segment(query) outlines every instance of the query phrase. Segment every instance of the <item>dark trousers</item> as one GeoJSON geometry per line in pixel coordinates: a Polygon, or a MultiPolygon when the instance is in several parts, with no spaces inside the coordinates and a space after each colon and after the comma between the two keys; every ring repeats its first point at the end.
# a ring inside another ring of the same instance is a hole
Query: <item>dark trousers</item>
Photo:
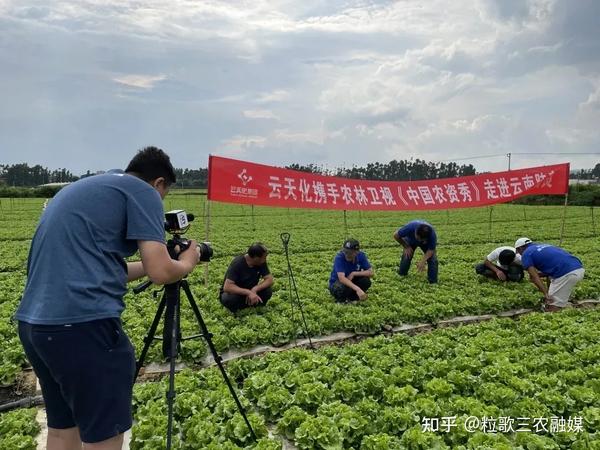
{"type": "MultiPolygon", "coordinates": [[[[224,306],[234,313],[249,306],[246,302],[246,296],[242,295],[232,294],[222,292],[220,296],[220,300],[223,306],[224,306]]],[[[257,293],[262,300],[262,304],[261,302],[254,306],[262,306],[266,304],[272,295],[272,291],[271,287],[268,287],[259,291],[257,293]]]]}
{"type": "MultiPolygon", "coordinates": [[[[331,295],[335,298],[336,302],[354,301],[359,299],[355,291],[343,284],[339,281],[335,281],[333,285],[329,287],[331,295]]],[[[368,290],[371,285],[371,281],[369,277],[354,277],[351,281],[361,289],[365,292],[368,290]]]]}
{"type": "MultiPolygon", "coordinates": [[[[438,262],[437,255],[435,252],[427,261],[427,275],[429,283],[438,283],[438,262]]],[[[412,247],[413,249],[413,256],[407,257],[403,251],[398,270],[398,274],[402,276],[406,276],[410,268],[412,260],[416,247],[412,247]]],[[[426,253],[427,249],[423,247],[420,247],[423,252],[426,253]]]]}
{"type": "MultiPolygon", "coordinates": [[[[506,281],[518,282],[522,280],[524,276],[524,272],[522,266],[517,264],[510,264],[507,269],[500,267],[496,267],[499,269],[506,275],[506,281]]],[[[496,280],[499,280],[495,271],[492,270],[483,263],[475,265],[475,272],[480,275],[496,280]]]]}

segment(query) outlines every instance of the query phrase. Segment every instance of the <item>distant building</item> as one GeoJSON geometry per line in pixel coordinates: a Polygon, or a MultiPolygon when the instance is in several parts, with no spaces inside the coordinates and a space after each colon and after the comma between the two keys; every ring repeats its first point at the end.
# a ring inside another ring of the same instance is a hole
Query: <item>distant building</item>
{"type": "Polygon", "coordinates": [[[53,183],[48,183],[36,186],[39,187],[63,187],[72,183],[68,182],[51,182],[53,183]]]}
{"type": "Polygon", "coordinates": [[[585,185],[600,184],[600,179],[569,179],[569,185],[575,185],[580,184],[585,185]]]}

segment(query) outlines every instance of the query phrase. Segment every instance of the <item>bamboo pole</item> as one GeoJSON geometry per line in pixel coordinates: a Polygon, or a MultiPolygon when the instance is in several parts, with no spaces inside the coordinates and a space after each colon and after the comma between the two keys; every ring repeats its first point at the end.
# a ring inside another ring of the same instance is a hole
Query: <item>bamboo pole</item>
{"type": "MultiPolygon", "coordinates": [[[[205,241],[209,242],[210,228],[210,200],[206,199],[206,205],[205,212],[206,210],[205,223],[205,241]]],[[[208,285],[209,269],[208,264],[205,264],[204,275],[204,284],[206,288],[208,285]]]]}
{"type": "Polygon", "coordinates": [[[347,210],[344,209],[343,211],[344,227],[345,235],[345,239],[349,237],[348,234],[347,216],[347,210]]]}
{"type": "Polygon", "coordinates": [[[594,214],[594,207],[593,205],[589,208],[591,208],[591,215],[592,227],[593,235],[596,236],[596,228],[594,214]]]}
{"type": "Polygon", "coordinates": [[[568,193],[565,194],[565,199],[563,211],[561,228],[559,246],[563,245],[562,244],[564,233],[565,226],[566,214],[568,203],[568,193]]]}
{"type": "Polygon", "coordinates": [[[493,206],[490,206],[489,209],[489,240],[491,243],[492,237],[492,220],[493,206]]]}

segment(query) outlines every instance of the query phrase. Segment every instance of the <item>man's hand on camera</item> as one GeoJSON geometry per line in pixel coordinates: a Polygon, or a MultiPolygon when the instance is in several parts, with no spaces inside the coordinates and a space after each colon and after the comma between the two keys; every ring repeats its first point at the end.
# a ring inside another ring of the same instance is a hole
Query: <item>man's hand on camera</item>
{"type": "Polygon", "coordinates": [[[189,240],[189,246],[186,250],[182,251],[179,255],[179,261],[183,260],[191,264],[191,271],[199,263],[200,259],[200,250],[197,244],[197,240],[189,240]]]}

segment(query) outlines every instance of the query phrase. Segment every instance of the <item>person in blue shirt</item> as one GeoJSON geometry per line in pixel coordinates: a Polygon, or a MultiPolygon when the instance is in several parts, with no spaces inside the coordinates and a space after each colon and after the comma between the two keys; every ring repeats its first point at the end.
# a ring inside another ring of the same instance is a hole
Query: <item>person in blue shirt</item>
{"type": "Polygon", "coordinates": [[[26,286],[17,313],[19,335],[27,357],[39,379],[47,413],[48,434],[46,449],[73,449],[78,448],[112,450],[122,449],[123,433],[132,426],[132,391],[136,366],[134,349],[122,328],[120,318],[125,305],[123,301],[128,282],[146,276],[155,284],[169,284],[177,281],[192,271],[199,261],[200,251],[195,241],[175,259],[170,257],[165,241],[163,201],[176,177],[168,155],[156,147],[147,147],[136,154],[125,171],[114,171],[81,179],[60,190],[44,210],[32,241],[28,258],[26,286]],[[138,251],[141,261],[127,263],[126,259],[138,251]]]}
{"type": "Polygon", "coordinates": [[[523,267],[529,273],[530,281],[544,294],[544,311],[557,311],[567,306],[573,289],[583,278],[585,271],[580,260],[563,249],[552,245],[532,242],[529,238],[524,237],[516,240],[515,247],[520,255],[523,267]],[[548,278],[550,282],[548,288],[541,280],[540,273],[548,278]]]}
{"type": "Polygon", "coordinates": [[[417,268],[419,272],[423,272],[427,263],[427,275],[429,283],[437,283],[438,279],[438,262],[436,253],[437,237],[435,230],[430,224],[422,220],[415,220],[408,223],[394,232],[393,237],[403,248],[403,252],[401,258],[398,270],[398,274],[402,276],[407,276],[416,248],[419,247],[423,252],[423,256],[417,264],[417,268]]]}
{"type": "Polygon", "coordinates": [[[361,251],[359,242],[355,239],[348,239],[344,243],[340,252],[337,253],[333,262],[333,268],[330,276],[329,285],[330,292],[337,302],[346,302],[367,299],[367,290],[371,287],[371,282],[370,278],[374,276],[374,272],[365,253],[361,251]]]}

